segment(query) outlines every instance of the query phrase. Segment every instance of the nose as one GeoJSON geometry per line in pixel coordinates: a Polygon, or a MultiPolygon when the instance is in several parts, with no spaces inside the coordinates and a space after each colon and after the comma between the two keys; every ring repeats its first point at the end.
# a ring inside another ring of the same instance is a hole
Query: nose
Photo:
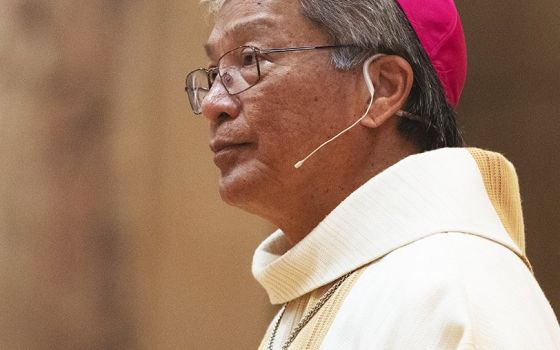
{"type": "Polygon", "coordinates": [[[219,78],[217,78],[214,82],[210,90],[201,103],[202,114],[210,121],[215,121],[221,116],[227,115],[228,117],[233,118],[237,117],[240,112],[240,105],[238,97],[229,94],[224,87],[219,78]]]}

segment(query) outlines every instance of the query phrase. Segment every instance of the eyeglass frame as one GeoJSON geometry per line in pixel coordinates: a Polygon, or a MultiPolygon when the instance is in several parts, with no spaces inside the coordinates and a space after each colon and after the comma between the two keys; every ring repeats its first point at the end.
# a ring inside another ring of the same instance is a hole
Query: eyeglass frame
{"type": "Polygon", "coordinates": [[[212,87],[218,75],[222,80],[222,76],[219,69],[219,65],[222,58],[234,51],[244,48],[250,49],[254,52],[255,56],[258,77],[254,83],[241,91],[231,94],[226,85],[222,84],[227,93],[231,96],[237,95],[248,90],[257,84],[261,79],[260,62],[259,58],[260,56],[272,53],[293,52],[307,51],[321,49],[330,49],[348,47],[356,47],[353,45],[330,45],[308,46],[280,48],[261,49],[251,45],[242,45],[228,51],[219,57],[216,64],[216,67],[206,68],[199,68],[192,71],[186,75],[185,86],[185,91],[194,114],[199,115],[203,113],[201,111],[197,113],[191,100],[189,93],[189,77],[198,72],[205,72],[208,80],[209,92],[212,87]],[[217,76],[213,76],[211,75],[217,71],[217,76]]]}

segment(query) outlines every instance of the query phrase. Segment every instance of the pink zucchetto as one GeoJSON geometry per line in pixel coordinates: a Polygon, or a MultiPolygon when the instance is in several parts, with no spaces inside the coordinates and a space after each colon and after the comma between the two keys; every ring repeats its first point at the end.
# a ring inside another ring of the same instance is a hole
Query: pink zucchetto
{"type": "Polygon", "coordinates": [[[457,9],[453,0],[396,0],[408,19],[436,71],[445,92],[448,102],[454,109],[457,105],[466,80],[467,64],[467,55],[465,38],[460,18],[457,9]]]}

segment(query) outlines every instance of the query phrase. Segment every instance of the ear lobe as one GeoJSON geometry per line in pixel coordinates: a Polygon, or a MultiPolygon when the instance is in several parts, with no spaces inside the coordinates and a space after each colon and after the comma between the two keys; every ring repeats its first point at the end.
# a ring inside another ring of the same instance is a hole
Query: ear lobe
{"type": "MultiPolygon", "coordinates": [[[[376,121],[375,120],[374,113],[370,110],[362,119],[360,122],[361,125],[366,127],[369,128],[375,128],[378,126],[376,121]]],[[[372,104],[372,109],[374,108],[374,104],[372,104]]]]}
{"type": "Polygon", "coordinates": [[[377,128],[396,114],[406,102],[410,93],[413,81],[413,72],[409,63],[403,57],[392,55],[382,57],[371,64],[369,68],[369,74],[375,89],[374,101],[368,114],[361,122],[362,125],[369,128],[377,128]]]}

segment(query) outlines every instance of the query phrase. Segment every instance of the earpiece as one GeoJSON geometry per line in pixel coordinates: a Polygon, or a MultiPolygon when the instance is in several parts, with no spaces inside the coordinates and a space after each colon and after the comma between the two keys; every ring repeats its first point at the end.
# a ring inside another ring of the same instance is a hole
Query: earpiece
{"type": "Polygon", "coordinates": [[[299,161],[293,166],[297,169],[303,165],[305,161],[315,154],[319,150],[345,133],[350,130],[360,122],[368,115],[374,100],[375,93],[375,89],[369,74],[369,67],[372,62],[377,59],[386,55],[382,54],[377,54],[372,56],[365,61],[363,65],[363,74],[366,85],[370,94],[370,100],[366,111],[358,120],[348,127],[340,132],[336,135],[325,142],[318,147],[302,160],[299,161]]]}
{"type": "Polygon", "coordinates": [[[369,74],[369,67],[372,62],[378,58],[384,56],[384,54],[378,54],[373,56],[372,56],[365,61],[363,65],[363,74],[366,85],[370,94],[373,100],[373,98],[375,93],[375,89],[371,80],[371,78],[369,74]]]}

